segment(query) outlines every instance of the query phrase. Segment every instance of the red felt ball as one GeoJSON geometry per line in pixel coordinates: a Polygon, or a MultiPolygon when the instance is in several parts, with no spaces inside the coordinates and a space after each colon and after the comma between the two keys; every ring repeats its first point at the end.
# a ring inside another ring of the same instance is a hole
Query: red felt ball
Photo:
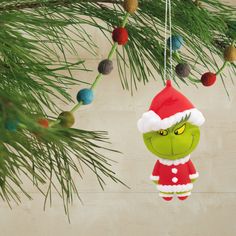
{"type": "Polygon", "coordinates": [[[208,73],[203,74],[201,78],[201,81],[204,86],[211,86],[215,83],[216,79],[216,74],[211,72],[206,72],[208,73]]]}
{"type": "Polygon", "coordinates": [[[46,119],[43,118],[38,120],[38,125],[39,123],[42,127],[47,128],[49,127],[49,121],[46,119]]]}
{"type": "Polygon", "coordinates": [[[120,45],[125,45],[127,43],[128,39],[128,32],[125,28],[121,27],[117,27],[119,28],[115,28],[112,33],[112,37],[114,42],[116,42],[120,45]]]}

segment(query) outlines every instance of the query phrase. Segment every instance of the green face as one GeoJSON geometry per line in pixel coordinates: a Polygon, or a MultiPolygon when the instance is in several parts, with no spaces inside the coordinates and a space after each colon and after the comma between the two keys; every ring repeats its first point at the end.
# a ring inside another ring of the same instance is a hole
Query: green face
{"type": "Polygon", "coordinates": [[[200,137],[200,131],[198,127],[187,122],[181,122],[165,130],[154,131],[143,134],[145,144],[149,150],[155,155],[161,158],[170,160],[174,160],[182,158],[186,156],[192,152],[196,147],[199,141],[200,137]]]}

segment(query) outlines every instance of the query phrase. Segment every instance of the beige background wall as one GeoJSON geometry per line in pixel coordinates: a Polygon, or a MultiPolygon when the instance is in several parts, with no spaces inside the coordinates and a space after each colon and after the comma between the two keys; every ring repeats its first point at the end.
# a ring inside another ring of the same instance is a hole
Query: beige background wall
{"type": "MultiPolygon", "coordinates": [[[[152,82],[145,86],[140,86],[138,91],[132,98],[129,93],[122,90],[116,69],[112,74],[103,80],[96,91],[96,99],[93,104],[78,111],[76,127],[92,130],[105,130],[109,131],[112,147],[123,152],[123,155],[112,154],[110,157],[118,161],[114,168],[120,178],[126,182],[131,188],[130,190],[109,181],[104,192],[100,189],[94,177],[90,173],[86,172],[84,181],[77,180],[83,204],[76,200],[71,208],[71,224],[68,224],[67,219],[64,214],[61,200],[55,193],[53,206],[43,213],[43,197],[30,186],[28,188],[34,198],[33,202],[23,198],[22,205],[18,206],[13,205],[13,210],[10,210],[6,203],[0,202],[0,236],[78,236],[146,236],[181,236],[222,236],[232,236],[236,234],[236,186],[235,182],[236,176],[236,151],[235,147],[236,137],[236,88],[226,79],[231,97],[230,101],[227,97],[220,80],[211,88],[198,88],[182,86],[182,90],[204,114],[207,120],[201,131],[201,141],[196,151],[191,156],[201,176],[195,185],[193,195],[185,203],[177,200],[168,203],[160,199],[154,185],[148,180],[156,158],[147,151],[137,130],[136,123],[141,114],[147,109],[154,95],[163,88],[160,82],[152,82]]],[[[109,51],[110,46],[105,43],[101,33],[92,29],[92,33],[101,47],[98,58],[92,58],[84,52],[83,56],[87,59],[87,68],[94,68],[94,72],[76,74],[79,78],[86,77],[90,82],[95,78],[97,65],[104,53],[109,51]]],[[[73,88],[74,96],[79,88],[73,88]]]]}

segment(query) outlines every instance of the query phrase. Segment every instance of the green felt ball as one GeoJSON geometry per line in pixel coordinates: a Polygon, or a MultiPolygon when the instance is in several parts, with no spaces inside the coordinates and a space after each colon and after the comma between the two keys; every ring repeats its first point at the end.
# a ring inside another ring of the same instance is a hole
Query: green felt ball
{"type": "Polygon", "coordinates": [[[60,121],[60,123],[59,123],[62,127],[67,128],[68,128],[72,127],[75,122],[75,119],[73,113],[68,111],[65,111],[61,113],[58,118],[60,121]]]}

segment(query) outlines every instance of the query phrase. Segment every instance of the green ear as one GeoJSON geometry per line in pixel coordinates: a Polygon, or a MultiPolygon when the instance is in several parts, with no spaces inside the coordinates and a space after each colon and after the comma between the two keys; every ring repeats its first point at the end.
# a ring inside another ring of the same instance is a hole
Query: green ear
{"type": "Polygon", "coordinates": [[[166,130],[162,130],[149,132],[144,134],[143,135],[144,142],[148,149],[155,155],[164,159],[176,160],[184,157],[191,153],[195,149],[198,144],[200,137],[200,131],[198,127],[187,122],[181,123],[173,126],[166,130]]]}

